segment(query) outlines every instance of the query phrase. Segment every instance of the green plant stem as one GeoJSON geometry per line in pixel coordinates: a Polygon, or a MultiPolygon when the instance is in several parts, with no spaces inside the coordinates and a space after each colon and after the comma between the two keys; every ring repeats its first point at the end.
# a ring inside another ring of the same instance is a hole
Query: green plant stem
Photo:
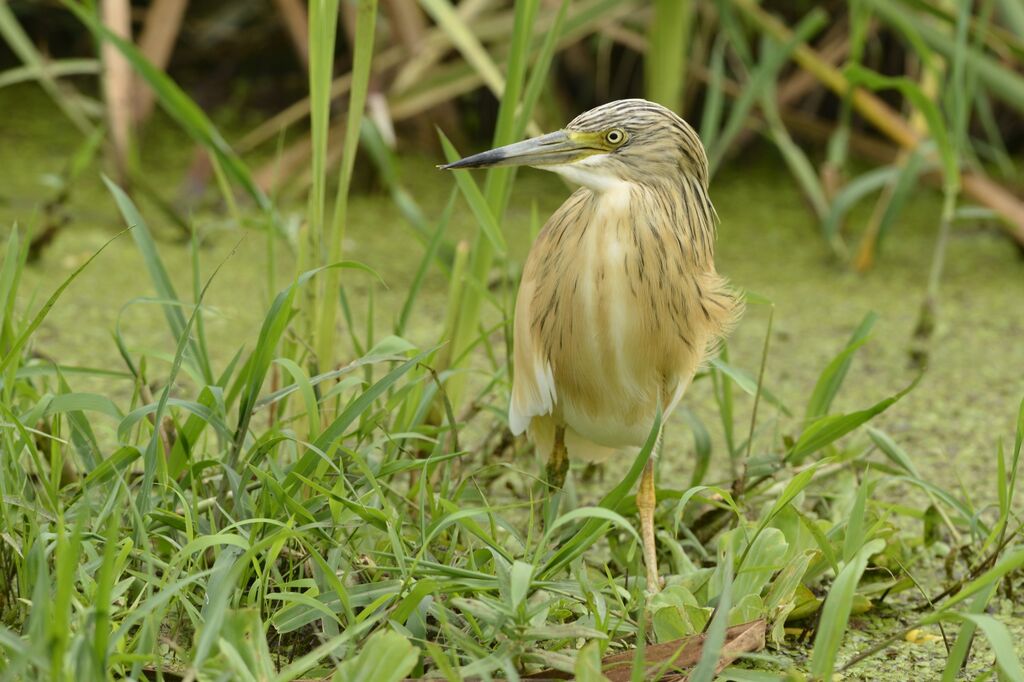
{"type": "MultiPolygon", "coordinates": [[[[332,221],[325,240],[327,244],[327,264],[341,261],[344,235],[347,222],[348,198],[364,109],[368,91],[372,60],[377,8],[377,0],[360,0],[357,15],[353,70],[353,83],[350,97],[343,153],[332,221]]],[[[334,369],[336,355],[337,317],[339,306],[338,293],[342,276],[338,269],[331,269],[326,273],[324,287],[321,293],[319,311],[317,318],[318,327],[314,345],[318,367],[322,370],[334,369]]]]}

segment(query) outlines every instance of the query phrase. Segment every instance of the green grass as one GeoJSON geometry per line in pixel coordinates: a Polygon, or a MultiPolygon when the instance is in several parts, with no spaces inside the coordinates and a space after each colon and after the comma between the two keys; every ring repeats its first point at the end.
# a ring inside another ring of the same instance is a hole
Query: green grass
{"type": "MultiPolygon", "coordinates": [[[[0,679],[106,679],[180,675],[202,679],[290,680],[305,677],[384,680],[413,676],[511,678],[550,668],[598,681],[602,656],[631,650],[656,669],[664,662],[644,658],[647,645],[705,633],[709,642],[723,642],[728,626],[765,619],[770,649],[741,659],[723,673],[727,679],[761,680],[870,670],[871,659],[915,629],[942,634],[946,679],[954,679],[979,637],[987,641],[995,677],[1021,679],[1021,662],[1006,624],[990,612],[995,601],[1019,591],[1024,552],[1015,493],[1024,432],[1024,404],[1005,408],[1017,415],[1017,428],[999,448],[990,506],[976,506],[975,495],[940,488],[920,471],[897,439],[870,424],[917,385],[843,414],[832,408],[875,321],[869,315],[821,372],[799,422],[781,437],[763,426],[764,414],[794,414],[763,382],[772,324],[766,327],[762,367],[737,367],[725,350],[697,380],[711,382],[728,464],[711,468],[710,426],[686,411],[697,453],[691,479],[659,481],[658,530],[666,589],[653,597],[645,593],[633,487],[645,463],[655,452],[660,423],[612,487],[577,482],[554,500],[525,441],[507,440],[509,283],[489,288],[493,269],[514,273],[501,228],[515,174],[493,169],[480,187],[467,171],[455,176],[447,209],[424,220],[412,202],[403,206],[422,239],[419,267],[392,328],[374,329],[374,291],[360,299],[350,278],[376,279],[367,265],[341,260],[348,194],[360,138],[383,167],[393,161],[360,119],[372,64],[375,2],[359,2],[354,78],[333,214],[327,207],[329,90],[337,1],[312,3],[310,82],[313,144],[307,231],[289,242],[273,203],[203,112],[170,79],[105,31],[85,7],[67,3],[100,40],[113,40],[156,91],[162,105],[214,161],[228,206],[237,188],[247,195],[268,238],[268,270],[278,248],[295,248],[299,265],[290,284],[271,298],[258,332],[215,361],[204,330],[205,293],[226,263],[206,263],[194,244],[192,290],[184,296],[172,285],[158,246],[133,198],[108,180],[108,190],[142,259],[138,277],[155,290],[166,326],[167,349],[135,351],[112,329],[124,366],[89,370],[66,367],[32,353],[37,329],[82,269],[105,266],[101,249],[39,304],[20,289],[29,243],[17,225],[10,230],[0,268],[0,679]],[[450,279],[444,334],[435,345],[416,347],[404,337],[424,311],[419,284],[434,267],[450,279]],[[132,390],[120,398],[74,390],[79,377],[113,372],[129,377],[132,390]],[[473,243],[450,244],[444,231],[455,210],[471,211],[479,223],[473,243]],[[846,646],[852,617],[886,616],[856,657],[846,646]],[[910,489],[930,502],[924,511],[900,503],[910,489]]],[[[744,41],[739,13],[724,12],[712,77],[725,79],[726,49],[745,68],[747,89],[726,110],[721,94],[704,100],[705,128],[715,165],[723,162],[754,106],[764,107],[773,139],[797,174],[836,241],[841,212],[868,192],[827,198],[770,105],[781,67],[825,24],[821,12],[810,13],[786,41],[764,40],[759,59],[744,41]]],[[[569,2],[560,4],[544,37],[532,33],[542,3],[519,1],[508,18],[508,50],[496,60],[445,0],[424,5],[486,85],[503,92],[493,144],[519,139],[530,126],[563,31],[570,31],[569,2]]],[[[946,176],[944,226],[953,218],[965,114],[944,113],[909,79],[888,79],[856,66],[844,75],[871,88],[895,88],[924,113],[946,176]]],[[[657,74],[687,63],[670,45],[690,30],[688,17],[659,2],[667,23],[651,36],[657,74]]],[[[959,28],[957,68],[987,63],[965,39],[964,19],[937,17],[959,28]]],[[[714,679],[718,647],[707,646],[693,672],[693,680],[714,679]]],[[[659,83],[650,89],[666,101],[683,99],[682,85],[659,83]]],[[[906,183],[897,168],[884,170],[869,188],[906,183]]],[[[635,679],[650,675],[635,662],[635,679]]]]}
{"type": "MultiPolygon", "coordinates": [[[[532,459],[481,447],[508,397],[504,362],[482,369],[476,416],[432,419],[432,407],[450,375],[436,376],[423,364],[435,349],[415,349],[396,336],[386,337],[348,366],[312,378],[280,352],[302,293],[323,271],[306,272],[276,298],[261,329],[226,367],[213,366],[197,333],[205,285],[188,301],[163,284],[162,295],[174,355],[161,358],[125,354],[126,368],[137,379],[134,395],[122,402],[74,391],[59,367],[32,358],[25,346],[73,275],[36,311],[21,310],[16,293],[26,248],[18,230],[11,231],[0,272],[3,342],[3,522],[2,674],[8,678],[67,677],[88,668],[98,677],[162,669],[258,680],[361,673],[386,680],[433,671],[453,679],[473,675],[513,676],[540,667],[573,671],[581,640],[605,654],[689,635],[759,618],[767,618],[773,655],[744,664],[779,670],[804,668],[825,679],[841,665],[842,642],[851,611],[904,612],[908,629],[946,623],[956,667],[974,630],[987,639],[1007,680],[1020,666],[1005,627],[984,609],[1024,564],[1013,501],[1024,430],[1024,404],[1011,446],[999,451],[997,509],[985,510],[926,481],[891,436],[861,426],[900,395],[850,414],[829,413],[872,322],[868,319],[824,371],[808,404],[806,425],[787,445],[759,439],[753,449],[738,435],[733,448],[749,479],[741,493],[725,481],[658,487],[660,540],[670,585],[652,600],[644,592],[631,489],[655,442],[652,438],[617,487],[598,502],[570,509],[540,529],[547,496],[532,459]],[[974,549],[949,593],[928,604],[914,585],[941,562],[934,547],[953,540],[974,549]],[[879,490],[893,486],[917,486],[929,493],[938,520],[892,504],[879,490]],[[796,626],[814,633],[809,663],[783,632],[796,626]],[[273,365],[288,369],[276,391],[263,387],[273,365]]],[[[110,185],[159,291],[163,278],[158,250],[129,198],[110,185]]],[[[723,416],[762,389],[739,369],[719,361],[716,381],[740,390],[718,393],[723,416]]],[[[699,666],[705,680],[714,661],[699,666]]]]}

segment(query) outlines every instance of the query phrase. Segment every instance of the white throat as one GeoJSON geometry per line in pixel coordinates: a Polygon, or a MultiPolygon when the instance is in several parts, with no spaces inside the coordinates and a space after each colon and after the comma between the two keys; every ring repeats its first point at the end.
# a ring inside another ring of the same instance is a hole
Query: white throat
{"type": "Polygon", "coordinates": [[[602,164],[602,155],[593,155],[572,163],[543,167],[543,169],[558,173],[572,182],[580,185],[599,193],[613,192],[617,193],[624,191],[628,194],[631,183],[609,173],[607,168],[602,164]]]}

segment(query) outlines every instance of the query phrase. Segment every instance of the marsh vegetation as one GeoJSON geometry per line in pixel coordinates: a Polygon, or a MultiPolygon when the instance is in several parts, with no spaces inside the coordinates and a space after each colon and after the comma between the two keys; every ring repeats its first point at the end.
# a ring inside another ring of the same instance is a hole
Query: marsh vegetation
{"type": "MultiPolygon", "coordinates": [[[[882,679],[1024,679],[1021,504],[1017,481],[1024,429],[1024,284],[1020,111],[1024,108],[1024,16],[1011,1],[810,3],[804,15],[786,3],[719,2],[331,1],[190,8],[177,41],[179,68],[114,35],[118,24],[90,3],[0,4],[0,31],[10,51],[0,74],[0,218],[5,242],[0,263],[0,679],[460,679],[571,675],[579,679],[882,679]],[[676,108],[699,128],[714,171],[711,190],[720,218],[717,266],[747,295],[747,316],[718,356],[700,373],[660,441],[603,466],[575,468],[557,505],[530,444],[507,433],[511,315],[521,264],[538,228],[571,190],[550,174],[502,169],[454,178],[433,170],[445,158],[557,127],[596,101],[641,94],[676,108]],[[203,52],[213,34],[243,52],[247,30],[283,51],[305,45],[281,91],[309,101],[269,103],[256,66],[240,67],[231,97],[201,108],[203,52]],[[658,535],[665,589],[648,594],[636,528],[635,482],[649,456],[658,456],[658,535]],[[110,109],[117,61],[159,108],[123,128],[110,109]],[[273,9],[303,12],[301,41],[290,43],[273,9]],[[684,666],[657,644],[703,643],[684,666]],[[57,35],[68,54],[42,50],[57,35]]],[[[135,33],[146,28],[146,13],[170,3],[135,3],[135,33]]]]}

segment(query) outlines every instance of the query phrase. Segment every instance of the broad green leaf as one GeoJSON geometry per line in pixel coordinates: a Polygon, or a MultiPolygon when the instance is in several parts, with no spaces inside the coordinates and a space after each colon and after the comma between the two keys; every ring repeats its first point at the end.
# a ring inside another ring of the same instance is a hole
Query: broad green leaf
{"type": "Polygon", "coordinates": [[[332,680],[336,682],[348,682],[358,680],[378,682],[399,682],[411,673],[419,659],[419,650],[400,634],[387,630],[380,630],[373,634],[358,650],[358,655],[342,663],[336,670],[332,680]]]}
{"type": "Polygon", "coordinates": [[[864,544],[866,531],[866,520],[865,516],[868,496],[874,488],[868,480],[861,482],[856,495],[853,507],[847,520],[843,549],[843,562],[850,562],[864,544]]]}
{"type": "Polygon", "coordinates": [[[309,439],[315,439],[319,434],[321,426],[319,408],[313,388],[308,375],[299,365],[289,358],[276,358],[273,362],[283,367],[292,378],[298,388],[306,409],[307,431],[309,439]]]}
{"type": "Polygon", "coordinates": [[[651,597],[648,607],[652,615],[652,622],[658,641],[663,642],[685,637],[701,632],[711,612],[711,608],[704,610],[690,590],[681,585],[670,585],[660,592],[651,597]]]}
{"type": "Polygon", "coordinates": [[[811,561],[815,554],[815,550],[807,550],[794,556],[773,581],[765,597],[765,608],[770,613],[784,603],[792,600],[811,561]]]}
{"type": "Polygon", "coordinates": [[[87,411],[102,414],[117,420],[121,419],[122,415],[118,407],[109,397],[97,394],[72,392],[59,394],[53,397],[47,406],[45,414],[51,415],[79,411],[87,411]]]}
{"type": "Polygon", "coordinates": [[[574,666],[574,674],[577,682],[607,682],[608,678],[603,675],[602,671],[600,641],[596,640],[592,640],[585,645],[577,654],[574,666]]]}
{"type": "Polygon", "coordinates": [[[517,560],[513,564],[509,572],[510,595],[511,605],[513,609],[518,610],[523,603],[529,593],[533,571],[534,567],[530,564],[517,560]]]}
{"type": "Polygon", "coordinates": [[[223,548],[215,560],[211,575],[204,592],[207,596],[202,612],[202,625],[198,632],[198,640],[193,655],[193,664],[199,668],[203,662],[213,651],[213,647],[222,636],[221,630],[230,605],[238,572],[246,565],[240,557],[243,553],[242,548],[230,545],[223,548]]]}
{"type": "Polygon", "coordinates": [[[555,521],[548,530],[545,537],[550,537],[556,529],[582,518],[589,519],[602,519],[615,525],[630,533],[637,543],[641,543],[640,536],[632,525],[623,517],[613,510],[603,507],[581,507],[561,515],[555,521]]]}
{"type": "Polygon", "coordinates": [[[763,616],[765,610],[763,598],[756,594],[748,594],[734,606],[730,610],[728,621],[728,625],[731,626],[742,624],[755,620],[763,616]]]}
{"type": "Polygon", "coordinates": [[[645,69],[647,98],[661,104],[682,115],[682,94],[686,79],[678,76],[686,72],[686,58],[689,54],[690,29],[695,9],[694,2],[679,0],[654,0],[654,13],[648,31],[648,47],[645,57],[645,69]]]}
{"type": "Polygon", "coordinates": [[[741,527],[731,530],[720,538],[718,554],[719,563],[709,585],[709,596],[713,597],[719,593],[723,587],[726,575],[735,570],[732,587],[733,598],[737,606],[749,595],[760,595],[774,573],[783,568],[783,561],[789,547],[784,535],[778,528],[764,528],[753,536],[751,545],[746,544],[751,541],[749,530],[741,527]],[[738,566],[726,569],[723,565],[727,556],[739,557],[743,560],[738,566]]]}
{"type": "Polygon", "coordinates": [[[867,432],[872,440],[887,457],[912,476],[916,478],[921,478],[910,456],[887,434],[873,427],[868,426],[867,432]]]}

